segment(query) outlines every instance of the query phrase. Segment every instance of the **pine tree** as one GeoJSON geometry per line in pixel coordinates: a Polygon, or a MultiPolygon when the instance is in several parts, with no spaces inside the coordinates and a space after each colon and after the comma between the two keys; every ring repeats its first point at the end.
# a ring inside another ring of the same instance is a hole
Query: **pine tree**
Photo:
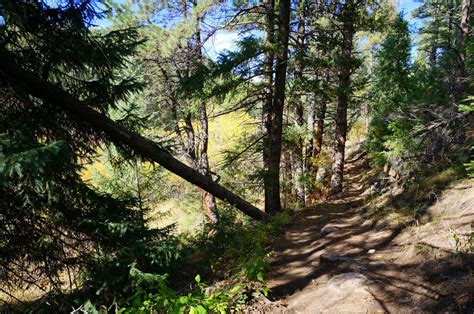
{"type": "Polygon", "coordinates": [[[408,27],[408,23],[400,16],[388,25],[387,34],[379,50],[376,54],[373,74],[377,79],[371,88],[370,97],[372,102],[371,109],[371,119],[367,143],[367,147],[373,158],[374,164],[383,165],[388,159],[399,158],[401,152],[405,151],[414,145],[408,132],[415,127],[416,121],[412,121],[403,115],[411,106],[413,88],[416,84],[411,77],[411,68],[409,62],[411,45],[408,27]]]}
{"type": "MultiPolygon", "coordinates": [[[[52,7],[42,2],[12,1],[2,1],[0,10],[3,20],[0,31],[2,53],[0,79],[2,106],[0,113],[0,200],[2,211],[0,217],[0,268],[6,291],[25,288],[32,285],[42,290],[49,289],[60,296],[65,290],[80,287],[94,298],[108,298],[113,290],[119,297],[127,281],[128,265],[133,262],[149,266],[155,260],[164,265],[172,260],[160,248],[167,237],[165,232],[147,228],[144,216],[146,212],[137,210],[137,201],[131,194],[116,199],[110,195],[99,193],[83,182],[79,174],[82,166],[108,138],[101,132],[65,113],[53,104],[29,96],[5,69],[19,63],[29,71],[80,99],[82,105],[104,113],[117,106],[118,101],[140,88],[141,84],[129,77],[122,77],[120,70],[126,63],[126,58],[133,53],[138,44],[135,30],[129,29],[105,33],[89,29],[93,21],[102,15],[94,9],[97,4],[89,1],[69,3],[60,7],[52,7]]],[[[60,310],[58,302],[66,306],[66,301],[61,298],[43,304],[51,309],[60,310]]]]}

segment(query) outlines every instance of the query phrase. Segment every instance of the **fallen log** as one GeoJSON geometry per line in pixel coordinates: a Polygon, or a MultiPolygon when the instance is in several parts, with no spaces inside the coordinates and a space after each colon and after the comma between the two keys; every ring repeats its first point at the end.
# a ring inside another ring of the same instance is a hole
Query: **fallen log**
{"type": "Polygon", "coordinates": [[[13,58],[5,48],[0,47],[0,69],[7,77],[14,88],[19,88],[31,95],[49,103],[68,113],[72,118],[89,124],[92,128],[105,134],[115,143],[127,146],[143,157],[147,158],[159,164],[171,172],[206,191],[218,198],[229,203],[247,215],[258,220],[265,220],[269,218],[268,214],[260,210],[239,196],[214,181],[210,178],[201,174],[174,157],[168,152],[155,143],[129,130],[102,114],[85,105],[70,94],[52,84],[41,79],[29,71],[25,70],[15,62],[13,58]]]}

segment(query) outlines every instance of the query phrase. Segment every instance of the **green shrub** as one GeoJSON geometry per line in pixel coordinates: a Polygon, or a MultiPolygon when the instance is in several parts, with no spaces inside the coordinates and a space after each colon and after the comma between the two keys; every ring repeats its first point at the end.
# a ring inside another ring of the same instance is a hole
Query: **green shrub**
{"type": "Polygon", "coordinates": [[[95,306],[89,301],[84,304],[83,309],[88,313],[107,313],[115,306],[115,313],[142,313],[147,312],[152,313],[156,312],[177,313],[226,313],[232,309],[237,309],[245,303],[248,294],[255,292],[267,295],[268,291],[264,276],[264,271],[268,270],[269,266],[260,256],[260,251],[246,263],[242,264],[242,271],[234,276],[224,288],[217,288],[213,289],[201,281],[200,275],[195,275],[193,287],[186,292],[181,293],[170,287],[168,274],[161,275],[142,272],[133,264],[130,269],[130,277],[134,293],[124,302],[114,302],[111,307],[95,306]]]}
{"type": "Polygon", "coordinates": [[[202,283],[199,274],[195,278],[195,285],[192,290],[185,294],[180,294],[168,286],[168,275],[159,275],[141,272],[133,265],[129,273],[134,283],[135,292],[131,298],[127,301],[128,305],[121,308],[116,313],[129,313],[163,311],[169,313],[207,313],[208,311],[218,313],[225,313],[230,304],[241,292],[241,287],[237,285],[227,290],[206,294],[206,285],[202,283]]]}
{"type": "MultiPolygon", "coordinates": [[[[275,215],[269,223],[264,223],[246,220],[239,220],[229,215],[222,218],[214,233],[203,232],[193,236],[189,235],[181,238],[182,249],[180,253],[184,258],[171,265],[168,272],[163,275],[141,271],[135,262],[130,268],[128,285],[124,288],[131,292],[130,297],[116,301],[113,305],[118,313],[156,312],[177,313],[225,313],[233,309],[238,309],[250,299],[250,295],[268,294],[269,290],[266,284],[265,273],[270,267],[266,260],[269,254],[269,245],[280,233],[284,225],[290,222],[291,218],[288,212],[275,215]],[[207,274],[209,278],[220,283],[209,286],[201,281],[201,276],[195,273],[207,274]],[[194,277],[192,284],[182,286],[181,282],[188,282],[194,277]],[[181,270],[181,274],[175,274],[177,270],[181,270]]],[[[110,308],[93,306],[91,302],[86,302],[82,308],[90,308],[91,313],[110,312],[110,308]]]]}

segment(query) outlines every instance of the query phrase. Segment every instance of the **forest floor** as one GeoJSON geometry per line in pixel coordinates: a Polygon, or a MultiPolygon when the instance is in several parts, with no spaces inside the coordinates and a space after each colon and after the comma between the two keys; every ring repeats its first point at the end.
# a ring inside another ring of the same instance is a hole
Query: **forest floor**
{"type": "Polygon", "coordinates": [[[474,258],[469,252],[468,236],[473,231],[474,211],[474,179],[452,183],[432,206],[422,210],[424,216],[409,223],[401,223],[404,219],[384,213],[373,214],[369,209],[375,197],[368,197],[371,170],[365,157],[347,162],[345,191],[335,199],[319,203],[298,213],[282,237],[273,244],[274,255],[271,259],[272,269],[268,275],[268,284],[271,291],[268,299],[262,298],[249,308],[249,312],[272,313],[309,313],[328,312],[332,313],[417,312],[459,312],[474,313],[474,258]]]}

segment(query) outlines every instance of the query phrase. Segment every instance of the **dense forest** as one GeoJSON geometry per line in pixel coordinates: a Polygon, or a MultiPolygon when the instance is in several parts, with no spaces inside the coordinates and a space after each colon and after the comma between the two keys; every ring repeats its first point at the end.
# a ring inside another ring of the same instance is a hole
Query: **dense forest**
{"type": "MultiPolygon", "coordinates": [[[[474,49],[471,0],[376,1],[368,0],[273,0],[251,1],[173,0],[0,0],[0,312],[149,313],[219,313],[248,311],[263,298],[270,304],[282,298],[267,277],[273,270],[272,251],[285,243],[281,237],[311,212],[328,219],[332,206],[345,202],[343,214],[358,208],[373,220],[401,221],[394,230],[419,226],[428,207],[440,202],[438,196],[451,182],[464,182],[466,197],[472,194],[474,171],[473,87],[474,49]],[[384,205],[375,205],[383,194],[390,198],[384,205]],[[349,203],[350,197],[360,197],[362,203],[349,203]],[[355,176],[357,162],[365,166],[355,176]],[[364,187],[360,191],[353,188],[354,182],[364,187]]],[[[451,228],[449,233],[456,245],[456,262],[462,255],[468,296],[453,311],[474,310],[473,277],[474,232],[460,233],[451,228]]],[[[468,202],[465,216],[474,222],[474,204],[468,202]]],[[[428,285],[439,285],[442,276],[430,277],[428,285]]],[[[341,226],[321,230],[322,235],[338,230],[341,226]]]]}

